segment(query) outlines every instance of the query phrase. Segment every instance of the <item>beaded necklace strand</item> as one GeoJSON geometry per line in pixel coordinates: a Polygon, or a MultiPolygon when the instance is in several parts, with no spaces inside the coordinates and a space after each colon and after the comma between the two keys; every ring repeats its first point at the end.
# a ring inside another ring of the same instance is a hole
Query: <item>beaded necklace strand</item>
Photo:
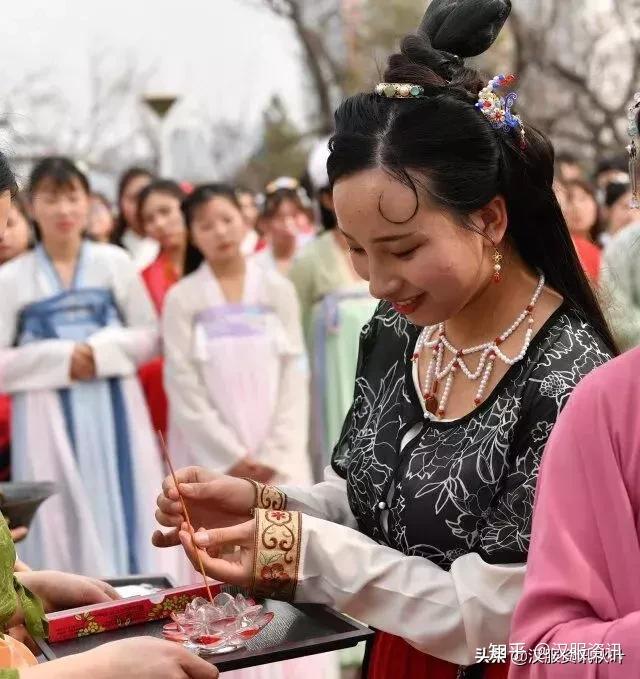
{"type": "Polygon", "coordinates": [[[497,358],[510,366],[522,360],[526,354],[533,336],[533,327],[534,323],[533,312],[544,287],[545,279],[541,273],[537,286],[529,304],[508,329],[493,340],[470,348],[458,349],[447,338],[444,323],[424,328],[418,339],[412,361],[418,361],[423,349],[432,349],[432,354],[424,381],[423,395],[427,411],[441,418],[445,416],[448,401],[455,376],[459,368],[470,381],[481,380],[474,401],[475,407],[481,403],[497,358]],[[528,326],[521,351],[513,359],[504,354],[500,347],[526,320],[528,326]],[[480,353],[480,359],[476,371],[471,371],[465,361],[465,357],[480,353]],[[438,388],[442,380],[446,380],[440,402],[437,397],[438,388]],[[450,352],[454,357],[444,365],[445,350],[450,352]]]}

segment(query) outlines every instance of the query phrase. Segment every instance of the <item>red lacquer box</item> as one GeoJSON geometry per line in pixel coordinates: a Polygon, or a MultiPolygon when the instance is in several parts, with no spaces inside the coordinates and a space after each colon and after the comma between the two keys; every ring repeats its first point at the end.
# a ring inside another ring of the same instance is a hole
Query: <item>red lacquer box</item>
{"type": "MultiPolygon", "coordinates": [[[[54,643],[130,626],[168,618],[172,612],[181,612],[196,597],[208,597],[205,585],[192,585],[184,587],[168,589],[147,595],[128,598],[107,603],[83,607],[50,614],[45,617],[45,628],[49,642],[54,643]]],[[[209,586],[213,597],[221,591],[221,584],[212,582],[209,586]]]]}

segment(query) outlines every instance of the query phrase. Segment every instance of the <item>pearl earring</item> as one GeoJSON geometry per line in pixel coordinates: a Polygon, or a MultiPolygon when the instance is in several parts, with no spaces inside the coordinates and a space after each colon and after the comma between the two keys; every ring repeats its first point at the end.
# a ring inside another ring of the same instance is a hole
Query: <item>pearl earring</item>
{"type": "Polygon", "coordinates": [[[496,249],[494,256],[494,270],[493,279],[495,283],[501,282],[502,278],[502,262],[503,258],[500,252],[496,249]]]}

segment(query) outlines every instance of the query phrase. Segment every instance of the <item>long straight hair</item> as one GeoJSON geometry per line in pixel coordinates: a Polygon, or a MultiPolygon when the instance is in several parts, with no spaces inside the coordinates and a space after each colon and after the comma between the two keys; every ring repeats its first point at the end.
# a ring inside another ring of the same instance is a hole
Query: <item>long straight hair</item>
{"type": "Polygon", "coordinates": [[[617,353],[614,339],[578,258],[563,215],[553,190],[554,168],[554,149],[544,134],[525,123],[526,146],[522,149],[519,135],[503,130],[496,130],[474,106],[485,83],[477,71],[465,67],[462,57],[477,55],[488,48],[497,36],[510,8],[509,0],[492,0],[452,3],[447,0],[433,0],[417,34],[403,39],[400,53],[390,57],[384,80],[390,83],[410,83],[423,86],[424,96],[406,99],[386,98],[375,93],[359,94],[348,99],[340,106],[335,115],[336,131],[331,140],[328,168],[331,185],[342,178],[367,169],[381,168],[411,188],[419,201],[419,191],[426,191],[432,202],[456,217],[462,226],[468,226],[470,214],[486,205],[498,194],[505,198],[508,214],[507,238],[530,269],[543,272],[549,285],[596,330],[613,353],[617,353]]]}

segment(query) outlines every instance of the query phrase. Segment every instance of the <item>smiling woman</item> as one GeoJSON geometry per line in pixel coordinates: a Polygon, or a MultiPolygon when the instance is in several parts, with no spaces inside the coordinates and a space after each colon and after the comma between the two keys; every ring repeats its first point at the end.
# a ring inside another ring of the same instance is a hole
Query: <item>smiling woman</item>
{"type": "MultiPolygon", "coordinates": [[[[509,0],[432,0],[416,35],[408,36],[389,61],[384,84],[346,100],[338,110],[328,166],[338,223],[350,246],[353,265],[382,303],[362,333],[354,399],[324,482],[310,489],[257,487],[254,497],[246,481],[202,480],[192,469],[179,472],[183,479],[202,483],[199,497],[214,497],[216,508],[203,513],[200,523],[217,531],[196,536],[197,545],[241,544],[241,558],[230,563],[213,555],[205,560],[210,575],[253,586],[260,592],[333,605],[379,630],[369,658],[368,679],[452,679],[456,677],[506,677],[509,665],[482,664],[484,648],[507,643],[511,617],[522,589],[538,468],[548,436],[571,391],[584,376],[616,352],[609,331],[580,266],[553,190],[553,150],[549,141],[510,110],[515,94],[494,95],[512,80],[498,75],[487,84],[463,60],[483,53],[497,37],[512,8],[509,0]],[[255,503],[255,521],[221,529],[220,511],[241,516],[255,503]]],[[[172,527],[181,525],[171,504],[161,499],[160,519],[172,527]]],[[[189,535],[182,534],[182,542],[193,557],[189,535]]]]}

